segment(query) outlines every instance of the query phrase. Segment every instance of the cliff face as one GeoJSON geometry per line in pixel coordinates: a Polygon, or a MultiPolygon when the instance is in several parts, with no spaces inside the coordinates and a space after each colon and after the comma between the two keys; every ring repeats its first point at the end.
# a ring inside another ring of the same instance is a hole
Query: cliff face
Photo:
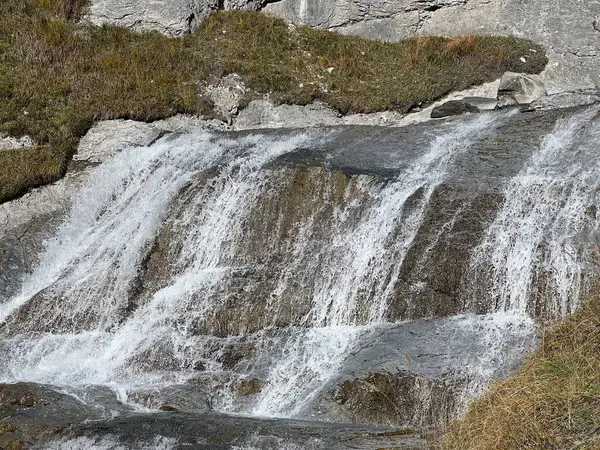
{"type": "Polygon", "coordinates": [[[191,31],[214,10],[221,9],[263,10],[290,22],[388,41],[394,41],[414,35],[448,35],[481,34],[512,35],[531,39],[547,47],[550,63],[542,76],[550,93],[573,89],[594,87],[600,84],[600,73],[595,68],[600,50],[600,27],[597,22],[600,17],[600,2],[580,0],[572,1],[514,0],[400,0],[391,2],[382,0],[283,0],[272,2],[265,0],[176,0],[168,2],[153,0],[93,0],[87,19],[96,24],[108,23],[138,29],[152,29],[172,35],[180,35],[191,31]]]}
{"type": "Polygon", "coordinates": [[[143,30],[152,30],[175,36],[184,34],[189,32],[205,19],[213,11],[219,9],[229,10],[234,9],[239,9],[255,11],[261,9],[266,2],[265,0],[171,0],[167,1],[155,0],[93,0],[86,19],[97,25],[108,24],[143,30]]]}
{"type": "Polygon", "coordinates": [[[283,0],[265,7],[266,11],[291,21],[338,31],[347,34],[357,34],[383,40],[392,41],[415,35],[439,35],[486,34],[513,35],[531,39],[547,47],[550,60],[544,79],[550,91],[597,86],[600,81],[600,75],[596,69],[600,52],[600,34],[597,23],[600,13],[600,3],[595,1],[493,0],[405,0],[390,2],[383,0],[283,0]]]}

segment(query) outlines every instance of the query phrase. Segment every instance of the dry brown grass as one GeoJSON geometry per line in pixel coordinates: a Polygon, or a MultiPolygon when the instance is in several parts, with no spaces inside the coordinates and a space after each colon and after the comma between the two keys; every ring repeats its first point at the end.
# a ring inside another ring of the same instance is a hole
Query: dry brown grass
{"type": "Polygon", "coordinates": [[[451,426],[447,438],[446,449],[477,450],[525,450],[529,449],[550,450],[600,450],[600,296],[595,296],[582,308],[554,330],[545,334],[541,349],[514,375],[493,385],[486,394],[471,405],[465,418],[451,426]]]}
{"type": "Polygon", "coordinates": [[[443,47],[443,51],[448,52],[452,52],[462,54],[472,51],[477,44],[478,39],[476,35],[469,35],[461,36],[450,39],[446,42],[443,47]]]}
{"type": "MultiPolygon", "coordinates": [[[[343,113],[394,110],[405,112],[422,102],[429,102],[451,91],[498,78],[505,70],[539,72],[547,62],[542,49],[530,42],[513,38],[474,37],[450,40],[443,38],[417,38],[391,44],[301,27],[292,33],[283,21],[262,14],[237,11],[212,15],[195,34],[174,40],[155,33],[138,33],[113,27],[96,28],[72,22],[80,16],[86,0],[12,0],[0,2],[0,133],[17,136],[30,135],[36,143],[36,149],[27,151],[27,173],[15,175],[10,172],[21,167],[15,163],[0,164],[0,202],[13,198],[34,186],[54,180],[62,175],[79,139],[95,121],[118,118],[150,121],[181,113],[212,116],[212,103],[202,96],[199,87],[203,82],[237,71],[251,89],[248,99],[266,94],[275,102],[305,104],[319,98],[343,113]],[[529,57],[524,65],[519,58],[524,55],[529,57]]],[[[17,153],[11,152],[3,155],[0,160],[5,162],[17,153]]]]}

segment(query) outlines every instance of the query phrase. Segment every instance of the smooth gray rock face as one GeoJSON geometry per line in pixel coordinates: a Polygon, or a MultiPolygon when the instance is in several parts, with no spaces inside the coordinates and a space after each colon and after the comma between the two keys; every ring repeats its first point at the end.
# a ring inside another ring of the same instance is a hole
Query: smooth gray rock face
{"type": "Polygon", "coordinates": [[[303,23],[310,26],[331,29],[338,29],[343,33],[359,34],[383,40],[395,40],[416,33],[419,29],[421,21],[433,11],[442,8],[467,4],[467,0],[398,0],[394,1],[380,0],[283,0],[267,6],[266,10],[274,14],[296,23],[303,23]]]}
{"type": "Polygon", "coordinates": [[[467,103],[480,109],[481,110],[494,110],[498,104],[497,98],[487,97],[479,97],[473,96],[475,97],[464,97],[462,100],[467,103]]]}
{"type": "Polygon", "coordinates": [[[81,139],[77,154],[73,156],[74,161],[78,161],[94,163],[99,163],[126,147],[132,147],[145,146],[149,145],[160,137],[163,133],[158,129],[149,124],[144,123],[131,120],[113,120],[111,121],[103,121],[93,126],[85,136],[81,139]]]}
{"type": "Polygon", "coordinates": [[[547,95],[547,93],[543,83],[538,75],[530,75],[511,72],[505,72],[502,77],[498,89],[498,98],[506,100],[505,104],[529,104],[533,101],[547,95]]]}
{"type": "Polygon", "coordinates": [[[550,61],[542,76],[550,93],[571,89],[586,88],[600,85],[600,73],[597,69],[598,59],[600,55],[600,32],[593,22],[600,17],[600,2],[581,0],[566,1],[562,0],[443,0],[439,1],[401,0],[396,1],[374,0],[283,0],[266,6],[264,10],[295,23],[304,23],[312,26],[389,41],[393,41],[415,35],[443,35],[452,36],[473,33],[479,34],[512,35],[532,40],[546,46],[550,61]]]}
{"type": "Polygon", "coordinates": [[[212,10],[216,9],[218,5],[218,0],[171,0],[167,1],[155,0],[94,0],[85,19],[96,25],[110,24],[140,30],[151,30],[175,36],[184,34],[191,31],[194,27],[208,16],[212,10]]]}
{"type": "Polygon", "coordinates": [[[247,107],[240,111],[238,115],[232,119],[232,129],[237,130],[242,130],[268,128],[299,128],[328,126],[351,125],[399,126],[409,124],[410,120],[421,121],[425,119],[409,117],[393,111],[365,114],[351,114],[343,116],[323,103],[315,102],[305,106],[284,104],[276,106],[266,100],[256,100],[249,103],[247,107]]]}
{"type": "Polygon", "coordinates": [[[262,0],[226,0],[222,1],[216,0],[93,0],[86,18],[90,22],[96,25],[110,24],[140,30],[151,30],[160,32],[168,35],[177,36],[191,32],[212,12],[218,9],[232,10],[237,9],[251,10],[255,11],[260,9],[266,1],[262,0]]]}

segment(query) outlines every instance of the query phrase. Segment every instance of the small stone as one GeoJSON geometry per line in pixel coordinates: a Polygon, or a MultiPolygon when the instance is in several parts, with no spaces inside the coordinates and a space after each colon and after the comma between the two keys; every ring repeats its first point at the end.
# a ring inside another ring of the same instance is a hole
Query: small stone
{"type": "Polygon", "coordinates": [[[330,67],[326,69],[330,74],[335,70],[334,67],[330,67]]]}

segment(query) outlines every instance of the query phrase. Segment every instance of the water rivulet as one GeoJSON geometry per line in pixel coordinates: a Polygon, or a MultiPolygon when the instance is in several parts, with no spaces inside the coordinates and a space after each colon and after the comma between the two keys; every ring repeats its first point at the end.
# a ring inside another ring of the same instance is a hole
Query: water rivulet
{"type": "MultiPolygon", "coordinates": [[[[165,136],[147,148],[128,148],[89,171],[66,216],[48,236],[31,272],[22,274],[18,261],[3,268],[15,280],[0,303],[0,379],[26,390],[61,393],[65,409],[81,409],[70,422],[83,422],[86,414],[105,426],[81,425],[50,448],[96,445],[100,448],[179,448],[194,440],[196,448],[341,448],[345,438],[358,448],[370,448],[364,430],[338,429],[340,439],[334,443],[320,425],[289,421],[279,422],[286,431],[248,432],[267,425],[256,418],[278,418],[418,427],[446,423],[493,378],[513,370],[536,341],[536,323],[568,314],[595,282],[600,171],[597,155],[600,121],[594,108],[537,113],[497,112],[397,129],[364,127],[226,134],[203,131],[165,136]],[[210,441],[221,428],[234,436],[210,441]]],[[[390,436],[379,429],[370,432],[377,447],[390,436]]],[[[406,446],[419,445],[407,437],[406,446]]]]}

